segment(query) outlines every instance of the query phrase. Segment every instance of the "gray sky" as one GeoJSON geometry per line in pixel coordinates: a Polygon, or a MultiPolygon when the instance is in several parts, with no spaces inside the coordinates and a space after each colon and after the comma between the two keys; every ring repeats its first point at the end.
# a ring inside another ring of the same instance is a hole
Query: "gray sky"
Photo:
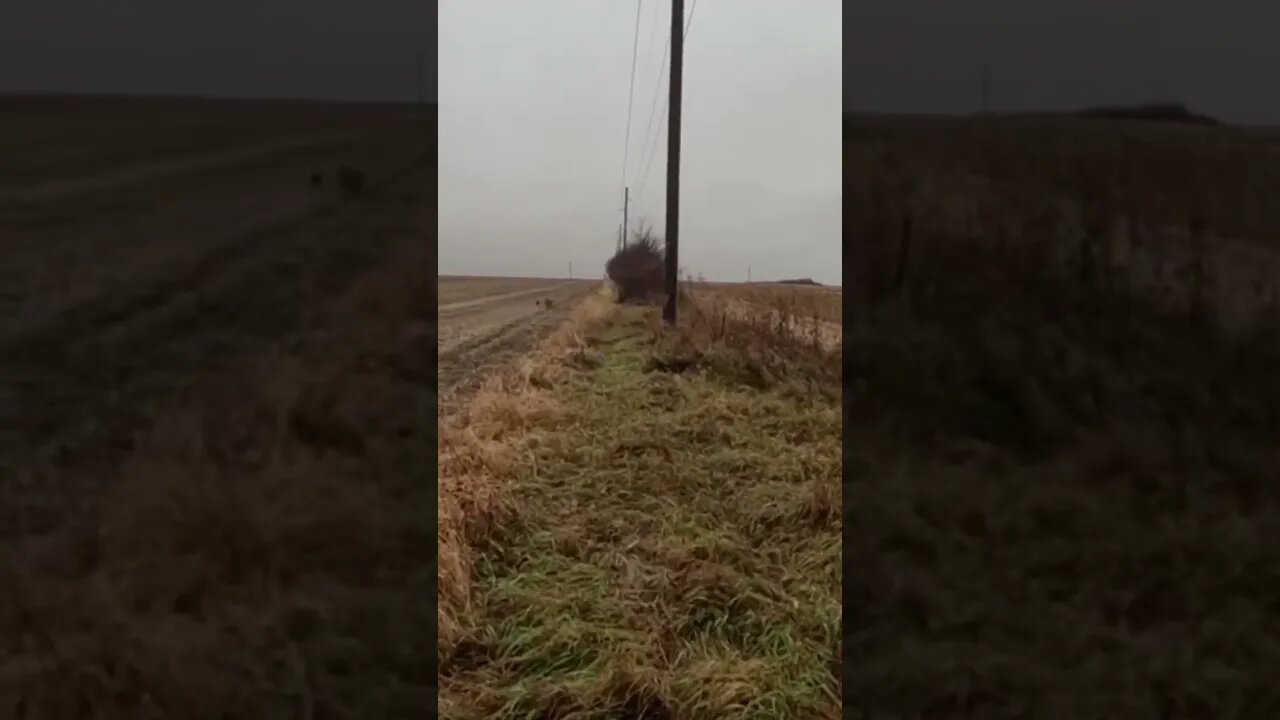
{"type": "MultiPolygon", "coordinates": [[[[636,8],[633,0],[456,0],[439,3],[439,264],[441,273],[564,276],[571,261],[576,276],[600,276],[614,245],[621,217],[624,143],[636,8]]],[[[685,2],[694,15],[685,48],[681,194],[681,265],[710,279],[745,280],[749,264],[755,279],[807,276],[826,283],[841,282],[841,3],[837,0],[702,0],[685,2]]],[[[660,140],[642,193],[640,187],[648,157],[640,154],[653,101],[670,15],[669,0],[643,0],[627,182],[632,186],[632,218],[646,218],[662,232],[665,200],[665,134],[660,140]]],[[[662,113],[664,79],[656,113],[662,113]]]]}
{"type": "Polygon", "coordinates": [[[1156,0],[1039,0],[970,0],[964,3],[935,0],[849,3],[844,68],[846,108],[885,112],[968,113],[980,108],[980,66],[991,64],[993,105],[996,110],[1071,109],[1089,105],[1171,100],[1233,123],[1280,123],[1280,97],[1271,78],[1280,66],[1280,44],[1275,40],[1280,23],[1280,5],[1263,2],[1172,2],[1156,0]]]}
{"type": "MultiPolygon", "coordinates": [[[[415,98],[414,53],[431,53],[435,35],[435,4],[419,0],[219,0],[215,2],[186,2],[179,0],[129,0],[121,3],[92,0],[0,0],[0,92],[59,92],[175,94],[372,101],[407,101],[415,98]]],[[[428,98],[434,95],[434,87],[426,88],[428,98]]],[[[434,77],[429,67],[423,76],[434,77]]]]}

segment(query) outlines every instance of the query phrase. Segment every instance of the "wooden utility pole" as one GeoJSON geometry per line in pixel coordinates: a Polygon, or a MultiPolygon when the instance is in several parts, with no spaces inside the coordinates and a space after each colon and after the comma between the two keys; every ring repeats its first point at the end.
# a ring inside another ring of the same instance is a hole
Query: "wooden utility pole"
{"type": "Polygon", "coordinates": [[[624,206],[623,210],[624,214],[623,224],[622,239],[621,243],[623,248],[625,248],[627,244],[627,235],[629,231],[628,221],[629,201],[629,187],[624,187],[624,206]]]}
{"type": "Polygon", "coordinates": [[[678,258],[679,201],[679,159],[680,155],[683,41],[684,0],[672,0],[670,57],[666,216],[665,281],[667,295],[663,316],[668,324],[675,325],[677,318],[678,258]]]}
{"type": "Polygon", "coordinates": [[[569,279],[572,280],[573,278],[573,269],[572,262],[569,262],[568,265],[569,275],[569,279]]]}

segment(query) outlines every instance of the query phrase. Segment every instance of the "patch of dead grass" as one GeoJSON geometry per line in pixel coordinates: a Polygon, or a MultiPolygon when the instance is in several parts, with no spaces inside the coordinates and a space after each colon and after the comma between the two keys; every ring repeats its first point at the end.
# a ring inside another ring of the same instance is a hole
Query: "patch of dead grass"
{"type": "Polygon", "coordinates": [[[750,303],[780,312],[787,316],[800,319],[813,319],[838,325],[843,321],[843,293],[839,288],[817,287],[772,283],[727,284],[703,284],[706,291],[717,292],[750,303]]]}
{"type": "Polygon", "coordinates": [[[431,706],[436,681],[427,650],[436,620],[423,599],[430,584],[426,514],[431,506],[433,377],[413,370],[430,349],[431,289],[420,280],[430,249],[408,238],[394,261],[367,276],[333,307],[329,323],[287,344],[244,375],[224,378],[186,404],[161,411],[153,431],[138,438],[124,465],[76,479],[85,508],[45,534],[5,539],[4,593],[0,601],[0,716],[55,718],[385,717],[410,715],[431,706]]]}
{"type": "MultiPolygon", "coordinates": [[[[1107,143],[1125,136],[1054,131],[1059,140],[1045,146],[1013,130],[936,137],[937,146],[895,142],[889,163],[848,155],[846,187],[861,187],[845,241],[857,255],[856,308],[845,358],[848,531],[852,557],[844,577],[851,594],[844,647],[858,663],[849,695],[858,714],[902,718],[1258,717],[1272,714],[1278,699],[1270,679],[1280,666],[1276,543],[1275,440],[1280,430],[1277,325],[1259,298],[1254,320],[1239,330],[1214,322],[1215,294],[1193,262],[1156,289],[1131,283],[1133,270],[1109,259],[1107,224],[1119,211],[1153,227],[1176,222],[1229,233],[1274,223],[1270,208],[1242,207],[1240,190],[1260,191],[1266,184],[1219,182],[1249,175],[1249,163],[1218,164],[1212,144],[1129,143],[1129,156],[1107,143]],[[927,183],[929,174],[954,160],[979,170],[981,185],[1021,190],[966,209],[975,192],[961,183],[927,183]],[[1064,192],[1080,207],[1035,217],[1064,192]]],[[[1175,267],[1168,238],[1146,238],[1160,275],[1175,267]]],[[[1202,259],[1216,252],[1210,243],[1197,249],[1202,259]]]]}
{"type": "Polygon", "coordinates": [[[508,512],[505,480],[532,427],[553,421],[559,408],[549,391],[563,374],[567,365],[585,358],[584,332],[611,312],[609,297],[602,291],[584,299],[570,310],[568,318],[532,351],[486,379],[455,415],[439,419],[438,504],[438,657],[442,663],[455,651],[461,633],[458,616],[469,604],[474,549],[476,539],[488,535],[508,512]]]}

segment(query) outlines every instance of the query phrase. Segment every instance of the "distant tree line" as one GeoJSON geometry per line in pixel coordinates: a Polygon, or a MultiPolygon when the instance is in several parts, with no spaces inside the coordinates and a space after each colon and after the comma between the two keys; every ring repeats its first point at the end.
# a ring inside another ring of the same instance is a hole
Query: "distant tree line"
{"type": "Polygon", "coordinates": [[[1082,109],[1076,113],[1079,117],[1094,119],[1123,119],[1189,123],[1215,126],[1221,124],[1217,119],[1204,115],[1191,112],[1183,103],[1149,103],[1132,106],[1099,106],[1082,109]]]}
{"type": "MultiPolygon", "coordinates": [[[[1127,120],[1193,124],[1209,126],[1218,126],[1223,124],[1215,118],[1191,111],[1185,104],[1174,102],[1153,102],[1145,104],[1093,106],[1074,111],[1030,111],[1006,113],[983,113],[979,116],[992,119],[1027,120],[1045,120],[1079,118],[1084,119],[1127,120]]],[[[870,124],[891,125],[915,122],[928,122],[931,118],[964,117],[960,114],[952,115],[889,114],[845,112],[843,120],[845,132],[853,131],[861,125],[870,124]]]]}

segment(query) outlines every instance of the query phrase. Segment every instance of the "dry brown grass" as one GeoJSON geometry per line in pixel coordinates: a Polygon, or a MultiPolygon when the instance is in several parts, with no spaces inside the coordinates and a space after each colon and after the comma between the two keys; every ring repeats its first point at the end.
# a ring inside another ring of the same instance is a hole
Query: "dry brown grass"
{"type": "Polygon", "coordinates": [[[569,313],[568,319],[527,355],[487,378],[456,414],[439,419],[438,570],[438,655],[441,663],[454,652],[460,633],[458,616],[470,602],[474,539],[488,534],[507,512],[505,483],[513,456],[523,449],[531,425],[546,422],[555,416],[556,407],[549,390],[563,371],[563,366],[582,350],[582,333],[609,313],[610,297],[598,292],[579,302],[569,313]]]}
{"type": "MultiPolygon", "coordinates": [[[[324,325],[277,348],[273,357],[159,413],[152,431],[140,437],[125,463],[94,478],[75,477],[81,511],[61,513],[67,521],[40,534],[5,539],[4,593],[0,601],[0,716],[54,718],[388,717],[413,715],[432,705],[435,681],[428,650],[436,619],[423,599],[432,579],[421,549],[429,547],[424,517],[431,505],[434,376],[420,362],[430,354],[434,284],[426,272],[432,247],[407,237],[399,255],[335,302],[324,325]]],[[[65,484],[51,470],[50,489],[65,484]]]]}
{"type": "Polygon", "coordinates": [[[1228,237],[1280,238],[1280,208],[1270,200],[1272,188],[1280,186],[1280,135],[1235,128],[1181,128],[1146,123],[940,119],[915,123],[847,122],[845,149],[846,188],[850,197],[869,196],[876,173],[887,171],[910,184],[935,188],[960,212],[1000,216],[1041,211],[1058,197],[1087,185],[1115,198],[1124,214],[1132,214],[1155,225],[1183,225],[1189,210],[1202,211],[1208,227],[1228,237]]]}
{"type": "Polygon", "coordinates": [[[693,283],[689,285],[710,291],[719,292],[788,316],[815,319],[830,323],[841,324],[843,316],[843,294],[841,288],[821,287],[768,283],[731,284],[726,283],[693,283]]]}
{"type": "Polygon", "coordinates": [[[839,716],[840,527],[839,353],[796,334],[795,324],[762,322],[695,295],[684,299],[679,328],[665,329],[652,307],[621,306],[583,338],[547,389],[557,411],[531,428],[504,471],[505,517],[476,539],[472,604],[459,615],[459,637],[441,667],[441,716],[452,718],[580,717],[761,718],[839,716]]]}
{"type": "Polygon", "coordinates": [[[846,248],[860,274],[849,280],[852,304],[845,372],[848,528],[853,557],[844,577],[853,597],[845,627],[845,650],[859,662],[850,693],[858,712],[889,717],[1259,717],[1272,713],[1278,699],[1269,679],[1280,665],[1274,641],[1280,586],[1268,569],[1280,566],[1272,535],[1277,507],[1275,438],[1280,430],[1280,335],[1265,293],[1229,298],[1241,283],[1218,261],[1234,232],[1265,247],[1275,210],[1255,203],[1275,176],[1275,159],[1240,155],[1231,134],[1129,136],[1131,155],[1116,149],[1115,127],[1063,125],[1024,129],[975,124],[954,132],[914,127],[847,144],[846,248]],[[1122,216],[1136,232],[1120,232],[1113,222],[1122,216]]]}
{"type": "Polygon", "coordinates": [[[821,346],[829,350],[838,351],[843,337],[842,326],[837,322],[830,320],[829,303],[815,303],[808,300],[800,300],[788,293],[757,292],[752,288],[741,291],[725,291],[722,286],[710,286],[691,284],[685,286],[685,297],[696,322],[711,324],[724,324],[730,318],[746,328],[754,328],[753,335],[762,335],[766,341],[773,338],[774,342],[763,342],[764,347],[775,345],[777,338],[786,338],[789,344],[808,346],[821,346]]]}
{"type": "Polygon", "coordinates": [[[1280,158],[1274,140],[1233,134],[1229,129],[1172,134],[1121,124],[941,125],[873,132],[846,147],[846,185],[861,189],[850,196],[847,232],[869,239],[850,248],[857,258],[853,267],[869,275],[852,278],[858,300],[877,302],[912,281],[918,263],[938,264],[935,259],[963,244],[966,252],[994,253],[1038,277],[1048,271],[1107,293],[1135,294],[1172,312],[1200,312],[1209,323],[1240,330],[1280,308],[1280,295],[1272,279],[1280,272],[1280,258],[1273,241],[1280,236],[1280,218],[1264,197],[1280,179],[1280,158]]]}

